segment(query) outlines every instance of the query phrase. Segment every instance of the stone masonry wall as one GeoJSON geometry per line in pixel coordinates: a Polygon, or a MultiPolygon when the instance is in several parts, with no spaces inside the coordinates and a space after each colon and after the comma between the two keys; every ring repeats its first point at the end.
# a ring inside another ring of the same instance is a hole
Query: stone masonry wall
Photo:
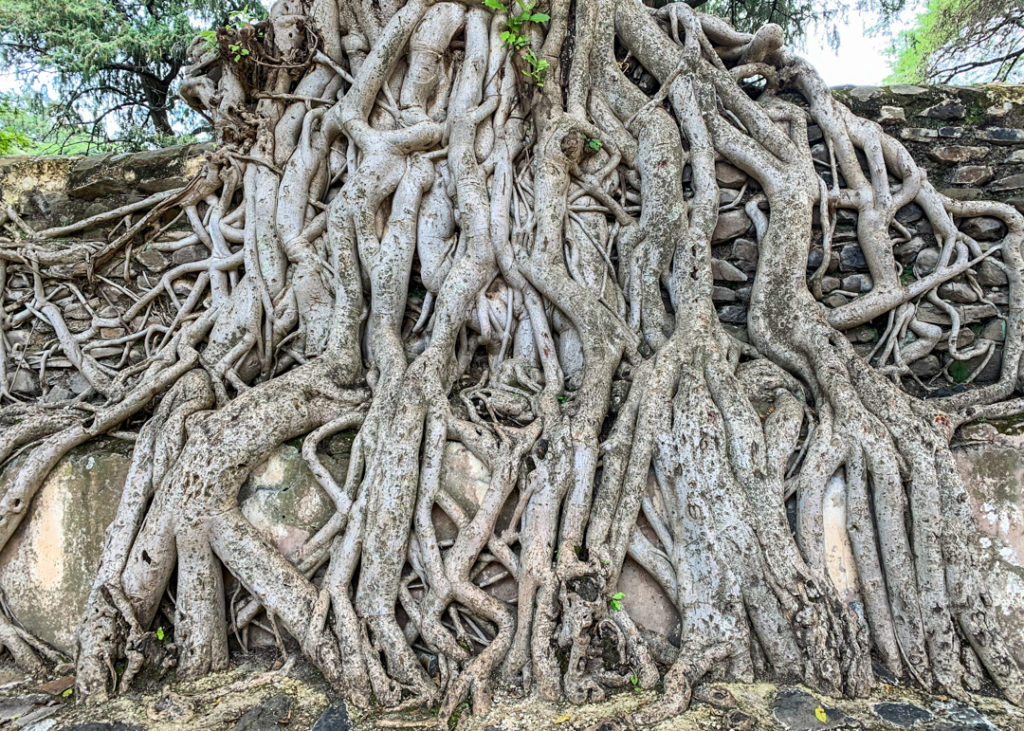
{"type": "MultiPolygon", "coordinates": [[[[908,147],[940,192],[957,199],[1001,199],[1024,211],[1024,86],[936,87],[840,87],[833,92],[859,114],[877,122],[908,147]]],[[[22,598],[46,596],[46,606],[15,608],[27,628],[69,654],[75,650],[69,617],[81,610],[98,560],[104,526],[116,507],[127,461],[124,448],[100,444],[72,454],[55,470],[18,534],[0,557],[0,585],[22,598]],[[89,516],[77,516],[88,505],[89,516]]],[[[185,183],[199,168],[208,146],[196,145],[135,154],[92,157],[0,157],[0,204],[13,207],[30,225],[40,227],[65,224],[185,183]]],[[[1024,631],[1024,438],[1002,435],[986,424],[966,437],[957,457],[981,526],[993,551],[992,577],[994,602],[1024,631]]],[[[251,476],[242,496],[246,516],[286,553],[316,530],[329,515],[329,505],[293,446],[285,445],[251,476]]],[[[992,357],[957,369],[942,341],[930,355],[912,364],[920,387],[940,389],[944,370],[955,382],[968,373],[980,384],[998,375],[1002,322],[1007,303],[1005,274],[983,263],[975,274],[978,290],[957,281],[943,285],[942,296],[956,307],[965,326],[958,341],[960,348],[985,339],[995,344],[992,357]]],[[[743,338],[751,282],[757,266],[758,248],[742,205],[722,212],[714,237],[715,300],[721,319],[743,338]]],[[[828,306],[837,306],[871,289],[871,279],[853,234],[855,218],[841,212],[829,272],[823,283],[828,306]]],[[[632,565],[623,572],[623,590],[640,625],[671,637],[678,621],[656,584],[632,565]]],[[[895,252],[910,277],[923,270],[938,249],[922,210],[911,203],[897,215],[905,233],[895,252]]],[[[857,601],[857,579],[846,560],[844,504],[830,505],[827,511],[831,576],[850,601],[857,601]]],[[[446,488],[471,508],[488,477],[468,454],[446,454],[446,488]]],[[[45,390],[55,398],[82,385],[61,380],[61,364],[56,359],[48,364],[49,382],[40,384],[31,370],[20,371],[8,388],[28,398],[45,390]]],[[[716,167],[723,208],[750,189],[745,174],[721,160],[716,167]]],[[[961,228],[984,248],[997,244],[1006,232],[996,219],[978,218],[961,222],[961,228]]],[[[190,252],[186,249],[168,254],[148,250],[138,257],[139,277],[166,271],[190,252]]],[[[878,341],[880,328],[874,322],[848,333],[860,352],[867,355],[878,341]]],[[[818,129],[809,129],[815,156],[827,166],[828,156],[818,129]]],[[[948,317],[924,304],[918,316],[948,328],[948,317]]],[[[7,332],[8,346],[16,353],[29,333],[7,332]]],[[[819,241],[808,262],[809,271],[817,267],[823,256],[819,241]]],[[[113,223],[84,232],[87,238],[102,237],[113,223]]],[[[0,489],[18,466],[10,464],[0,475],[0,489]]],[[[346,445],[340,444],[336,455],[339,465],[347,458],[346,445]]],[[[1024,640],[1012,648],[1024,660],[1024,640]]],[[[74,312],[67,312],[70,327],[75,324],[74,312]]]]}
{"type": "MultiPolygon", "coordinates": [[[[1024,212],[1024,87],[1000,85],[966,87],[901,85],[888,87],[838,87],[833,93],[856,113],[880,123],[885,130],[904,143],[940,192],[957,199],[992,199],[1008,202],[1024,212]]],[[[85,157],[0,157],[0,203],[13,206],[29,224],[41,227],[65,224],[185,183],[198,169],[210,145],[192,145],[132,154],[85,157]]],[[[992,262],[982,262],[971,281],[960,277],[941,286],[939,294],[957,309],[962,326],[955,343],[960,350],[991,344],[990,352],[965,361],[951,357],[945,332],[931,352],[912,364],[904,384],[925,394],[969,381],[980,385],[995,380],[999,374],[1007,299],[1005,274],[992,262]]],[[[716,167],[723,209],[714,236],[714,300],[722,320],[743,339],[752,279],[759,255],[750,222],[741,204],[729,209],[729,204],[756,189],[741,171],[721,160],[716,167]]],[[[826,306],[837,307],[870,290],[873,284],[854,234],[856,219],[851,211],[840,211],[828,275],[822,280],[826,306]]],[[[912,203],[899,211],[896,219],[905,229],[905,239],[896,245],[896,255],[908,279],[928,273],[938,257],[938,245],[920,208],[912,203]]],[[[53,390],[65,396],[81,385],[72,377],[61,380],[59,359],[50,370],[51,383],[38,384],[29,373],[20,370],[11,389],[29,396],[53,390]]],[[[962,230],[986,249],[998,243],[1006,233],[1001,222],[983,217],[960,222],[962,230]]],[[[140,278],[159,274],[191,254],[187,248],[170,256],[152,250],[139,253],[136,266],[140,278]]],[[[862,356],[873,352],[885,327],[884,319],[847,332],[862,356]]],[[[949,328],[949,315],[931,302],[922,303],[917,314],[921,321],[949,328]]],[[[808,134],[826,180],[829,157],[819,129],[812,125],[808,134]]],[[[819,241],[813,244],[807,270],[814,271],[823,257],[819,241]]],[[[115,222],[85,232],[86,237],[101,237],[115,222]]],[[[187,292],[191,282],[181,281],[175,287],[187,292]]],[[[16,340],[29,336],[17,332],[8,335],[16,340]]],[[[67,315],[73,326],[75,312],[67,315]]]]}

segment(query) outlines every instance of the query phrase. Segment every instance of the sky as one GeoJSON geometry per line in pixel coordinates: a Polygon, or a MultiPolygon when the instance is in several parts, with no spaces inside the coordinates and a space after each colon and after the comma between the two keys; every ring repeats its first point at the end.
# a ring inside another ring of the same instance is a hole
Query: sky
{"type": "Polygon", "coordinates": [[[890,59],[886,52],[891,38],[899,31],[909,27],[919,9],[915,3],[909,3],[912,7],[903,13],[886,34],[869,35],[868,30],[877,20],[875,14],[851,12],[847,22],[839,24],[840,46],[837,53],[827,45],[821,32],[812,29],[805,41],[805,47],[799,52],[813,64],[829,86],[848,85],[879,85],[890,73],[890,59]]]}
{"type": "Polygon", "coordinates": [[[805,48],[800,53],[816,68],[828,86],[851,85],[879,85],[890,73],[890,59],[885,53],[888,43],[888,37],[867,35],[858,15],[840,31],[841,44],[837,53],[820,37],[807,39],[805,48]]]}

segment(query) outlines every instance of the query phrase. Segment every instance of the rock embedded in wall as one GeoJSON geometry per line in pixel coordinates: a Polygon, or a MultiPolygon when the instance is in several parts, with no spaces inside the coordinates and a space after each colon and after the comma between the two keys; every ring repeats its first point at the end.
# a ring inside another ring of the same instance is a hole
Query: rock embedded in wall
{"type": "Polygon", "coordinates": [[[1020,663],[1024,663],[1024,434],[1002,434],[989,424],[978,424],[961,431],[965,444],[953,451],[982,537],[981,541],[986,557],[986,573],[991,601],[1010,629],[1007,635],[1011,650],[1020,663]]]}
{"type": "MultiPolygon", "coordinates": [[[[116,444],[73,453],[59,462],[33,500],[22,523],[0,555],[0,582],[8,608],[27,630],[69,657],[75,652],[78,618],[83,610],[100,560],[106,527],[114,519],[130,460],[123,450],[114,450],[116,444]]],[[[7,490],[21,462],[16,458],[0,475],[0,489],[7,490]]]]}

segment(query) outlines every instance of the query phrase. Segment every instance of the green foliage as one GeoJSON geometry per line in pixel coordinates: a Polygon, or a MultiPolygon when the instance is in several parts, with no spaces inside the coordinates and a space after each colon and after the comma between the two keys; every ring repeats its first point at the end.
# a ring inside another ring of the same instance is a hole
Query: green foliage
{"type": "Polygon", "coordinates": [[[614,611],[621,611],[622,607],[621,600],[625,599],[625,594],[622,592],[618,592],[613,594],[609,602],[609,607],[614,611]]]}
{"type": "MultiPolygon", "coordinates": [[[[252,13],[247,5],[241,9],[231,12],[228,17],[228,22],[223,26],[224,30],[239,32],[247,26],[259,22],[260,18],[252,13]]],[[[204,40],[205,50],[211,52],[219,52],[220,48],[217,30],[202,30],[197,35],[204,40]]],[[[229,43],[227,47],[232,59],[237,63],[243,57],[251,55],[251,51],[239,43],[229,43]]],[[[264,33],[260,32],[257,37],[262,38],[264,33]]]]}
{"type": "Polygon", "coordinates": [[[639,692],[642,690],[639,684],[639,680],[638,676],[634,674],[630,676],[629,680],[635,692],[639,692]]]}
{"type": "Polygon", "coordinates": [[[538,58],[533,50],[528,47],[529,38],[526,34],[528,24],[549,22],[550,18],[548,14],[532,12],[537,4],[537,0],[516,0],[520,13],[514,13],[515,7],[509,8],[499,0],[483,0],[483,4],[490,9],[504,13],[506,17],[506,30],[500,34],[503,45],[513,51],[518,52],[527,65],[523,72],[539,87],[543,87],[545,73],[549,65],[546,60],[538,58]]]}
{"type": "Polygon", "coordinates": [[[588,144],[591,149],[598,151],[602,148],[603,144],[602,140],[596,138],[592,138],[588,140],[588,144]]]}
{"type": "Polygon", "coordinates": [[[28,154],[43,155],[66,154],[72,155],[130,151],[148,147],[190,143],[201,140],[195,135],[161,135],[144,128],[136,127],[123,130],[123,136],[118,139],[109,139],[93,132],[93,126],[80,120],[64,118],[62,105],[49,99],[39,93],[0,94],[0,154],[28,154]]]}
{"type": "Polygon", "coordinates": [[[196,127],[199,119],[176,100],[175,83],[179,70],[186,61],[188,48],[199,30],[228,22],[248,22],[256,16],[246,8],[238,21],[230,19],[233,0],[73,0],[0,0],[0,59],[28,89],[44,90],[60,102],[50,110],[51,127],[83,129],[103,144],[113,142],[107,134],[107,129],[119,130],[121,147],[145,147],[159,142],[154,135],[173,135],[175,126],[196,127]]]}
{"type": "Polygon", "coordinates": [[[214,51],[218,49],[217,32],[214,30],[203,30],[198,33],[198,36],[204,39],[205,43],[205,47],[207,51],[214,51]]]}
{"type": "Polygon", "coordinates": [[[6,98],[0,98],[0,155],[6,155],[24,151],[32,145],[32,141],[18,125],[9,122],[17,117],[17,111],[6,98]]]}
{"type": "Polygon", "coordinates": [[[929,0],[924,11],[918,15],[914,26],[898,35],[890,50],[893,59],[893,74],[887,81],[905,83],[941,82],[945,83],[1024,82],[1024,5],[1018,0],[929,0]]]}

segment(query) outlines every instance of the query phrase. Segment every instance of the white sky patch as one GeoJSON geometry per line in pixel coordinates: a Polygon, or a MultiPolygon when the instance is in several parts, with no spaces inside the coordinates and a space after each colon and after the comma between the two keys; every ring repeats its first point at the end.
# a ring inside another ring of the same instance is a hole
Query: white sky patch
{"type": "Polygon", "coordinates": [[[830,86],[848,85],[879,85],[891,72],[891,59],[885,52],[889,45],[889,36],[868,36],[863,25],[856,18],[840,31],[841,42],[838,51],[834,51],[820,36],[807,39],[806,46],[801,53],[819,72],[826,84],[830,86]]]}
{"type": "Polygon", "coordinates": [[[879,85],[891,72],[892,57],[886,54],[892,40],[899,32],[908,28],[923,8],[921,0],[908,2],[908,7],[893,23],[891,27],[882,32],[871,32],[872,28],[879,22],[876,13],[851,11],[848,21],[839,24],[840,46],[836,52],[826,43],[819,28],[812,28],[805,41],[805,48],[798,50],[818,71],[828,86],[853,85],[879,85]]]}

